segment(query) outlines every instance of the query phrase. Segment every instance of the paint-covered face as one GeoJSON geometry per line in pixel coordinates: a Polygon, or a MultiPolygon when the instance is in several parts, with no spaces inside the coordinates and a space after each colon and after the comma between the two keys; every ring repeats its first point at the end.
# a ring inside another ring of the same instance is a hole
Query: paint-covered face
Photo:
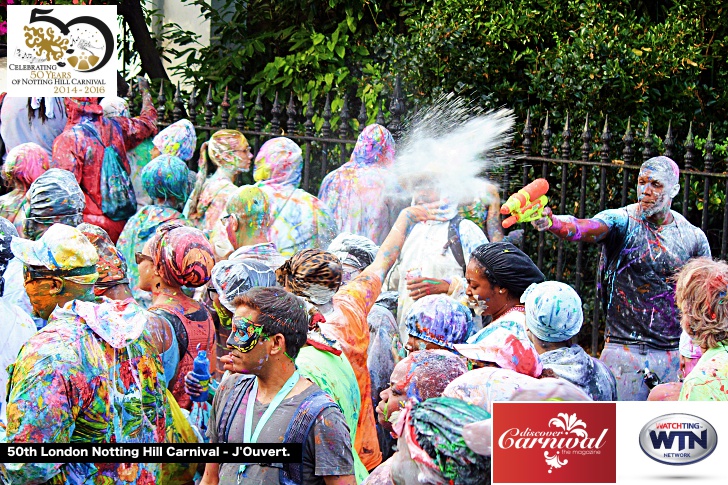
{"type": "Polygon", "coordinates": [[[392,461],[391,476],[392,480],[395,485],[422,485],[418,478],[419,474],[419,469],[416,463],[411,457],[407,443],[404,437],[399,437],[397,445],[398,452],[393,456],[392,461]]]}
{"type": "Polygon", "coordinates": [[[395,422],[400,410],[403,408],[407,400],[406,389],[408,384],[407,379],[412,362],[412,358],[405,358],[396,365],[391,375],[389,387],[384,390],[380,393],[380,401],[375,409],[378,421],[383,428],[389,432],[393,432],[392,423],[395,422]]]}
{"type": "Polygon", "coordinates": [[[252,148],[246,143],[245,145],[233,151],[233,155],[238,162],[238,167],[240,171],[249,171],[253,158],[252,148]]]}
{"type": "Polygon", "coordinates": [[[502,306],[498,302],[503,294],[498,291],[497,287],[492,284],[485,276],[482,266],[476,260],[471,259],[466,268],[465,278],[468,284],[466,291],[468,299],[468,306],[474,309],[477,315],[491,315],[502,306]]]}
{"type": "Polygon", "coordinates": [[[676,185],[671,182],[671,177],[663,170],[653,170],[647,167],[643,167],[639,174],[637,190],[638,203],[643,215],[647,217],[669,210],[672,200],[676,185]]]}
{"type": "Polygon", "coordinates": [[[416,188],[413,194],[412,205],[419,205],[438,201],[441,197],[436,187],[426,185],[416,188]]]}
{"type": "Polygon", "coordinates": [[[228,347],[233,355],[241,361],[241,368],[238,372],[250,374],[258,375],[270,357],[264,343],[269,339],[263,335],[262,327],[256,324],[260,312],[246,306],[239,306],[236,310],[232,322],[232,330],[227,342],[228,347]]]}
{"type": "Polygon", "coordinates": [[[145,245],[142,251],[142,258],[138,264],[139,278],[139,288],[144,291],[151,291],[156,279],[158,278],[151,254],[151,239],[145,245]]]}
{"type": "Polygon", "coordinates": [[[31,279],[26,273],[25,284],[25,289],[28,295],[34,314],[46,321],[57,305],[58,300],[57,297],[62,290],[62,280],[59,278],[41,278],[31,279]]]}

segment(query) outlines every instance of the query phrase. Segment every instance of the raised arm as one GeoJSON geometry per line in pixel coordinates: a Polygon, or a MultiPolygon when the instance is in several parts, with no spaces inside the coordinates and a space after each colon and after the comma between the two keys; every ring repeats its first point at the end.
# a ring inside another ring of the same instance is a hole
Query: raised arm
{"type": "Polygon", "coordinates": [[[600,220],[596,219],[578,219],[572,216],[560,215],[553,215],[551,209],[547,207],[544,210],[544,217],[536,221],[531,222],[533,226],[540,231],[547,230],[558,237],[564,239],[571,241],[580,241],[592,243],[597,243],[602,241],[609,233],[609,226],[600,220]]]}

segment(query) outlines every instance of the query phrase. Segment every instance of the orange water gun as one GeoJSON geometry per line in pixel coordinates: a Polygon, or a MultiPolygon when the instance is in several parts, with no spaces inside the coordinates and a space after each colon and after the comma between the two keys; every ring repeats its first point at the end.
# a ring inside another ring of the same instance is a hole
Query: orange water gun
{"type": "Polygon", "coordinates": [[[539,178],[527,185],[516,193],[511,195],[506,202],[500,209],[502,215],[511,215],[502,222],[503,228],[508,228],[517,223],[528,222],[535,221],[543,217],[543,209],[547,206],[548,200],[546,194],[549,189],[549,184],[547,180],[543,178],[539,178]]]}

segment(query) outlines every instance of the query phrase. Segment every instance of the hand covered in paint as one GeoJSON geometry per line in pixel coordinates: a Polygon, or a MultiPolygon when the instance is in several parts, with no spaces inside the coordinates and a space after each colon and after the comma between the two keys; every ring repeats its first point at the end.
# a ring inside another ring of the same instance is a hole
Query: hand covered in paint
{"type": "Polygon", "coordinates": [[[242,361],[232,352],[227,355],[220,358],[220,360],[223,364],[223,370],[229,371],[235,373],[243,373],[243,368],[242,361]]]}
{"type": "Polygon", "coordinates": [[[137,76],[137,84],[139,89],[142,93],[151,91],[150,90],[150,85],[147,79],[141,76],[137,76]]]}
{"type": "Polygon", "coordinates": [[[400,213],[400,217],[405,217],[409,225],[410,224],[414,224],[420,222],[429,220],[446,221],[447,219],[442,215],[439,203],[435,202],[407,207],[400,213]]]}
{"type": "Polygon", "coordinates": [[[185,388],[185,392],[189,395],[194,397],[199,396],[203,389],[199,384],[199,380],[195,378],[192,371],[191,371],[186,374],[184,378],[185,388]]]}
{"type": "Polygon", "coordinates": [[[410,296],[413,300],[417,300],[425,296],[444,293],[445,295],[448,292],[450,285],[447,281],[438,279],[423,277],[418,277],[407,280],[407,288],[410,294],[410,296]]]}
{"type": "Polygon", "coordinates": [[[553,213],[550,207],[544,207],[542,213],[542,217],[531,221],[532,225],[540,232],[544,231],[548,229],[553,225],[553,221],[552,217],[553,213]]]}

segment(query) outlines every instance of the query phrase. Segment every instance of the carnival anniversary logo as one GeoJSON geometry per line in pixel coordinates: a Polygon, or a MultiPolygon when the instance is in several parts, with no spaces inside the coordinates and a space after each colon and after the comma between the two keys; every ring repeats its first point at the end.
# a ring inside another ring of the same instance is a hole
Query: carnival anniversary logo
{"type": "Polygon", "coordinates": [[[8,7],[8,93],[12,96],[107,96],[116,92],[116,34],[117,26],[115,6],[59,6],[43,8],[13,5],[8,7]]]}
{"type": "Polygon", "coordinates": [[[616,408],[614,403],[575,403],[551,402],[533,403],[504,402],[494,403],[493,424],[493,483],[607,483],[616,481],[616,408]]]}

